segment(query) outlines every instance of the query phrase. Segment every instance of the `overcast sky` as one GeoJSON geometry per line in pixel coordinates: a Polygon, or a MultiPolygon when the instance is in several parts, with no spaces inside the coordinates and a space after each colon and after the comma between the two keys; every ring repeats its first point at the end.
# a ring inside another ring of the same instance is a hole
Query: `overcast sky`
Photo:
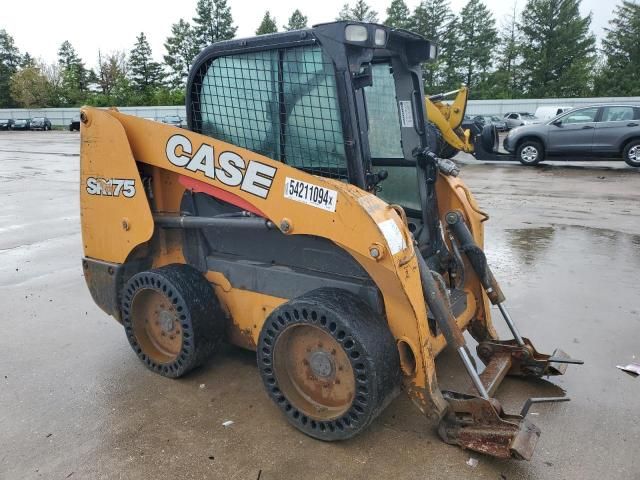
{"type": "MultiPolygon", "coordinates": [[[[49,62],[55,61],[59,45],[65,40],[69,40],[87,65],[93,67],[96,63],[98,49],[107,52],[118,50],[130,50],[138,33],[144,31],[149,39],[155,58],[160,61],[164,52],[163,44],[170,31],[171,25],[181,18],[191,21],[195,11],[196,0],[67,0],[63,1],[47,0],[0,0],[0,29],[4,28],[13,36],[20,51],[49,62]]],[[[253,36],[268,5],[280,28],[287,20],[293,10],[299,8],[309,19],[309,25],[334,20],[345,0],[325,0],[306,2],[287,0],[272,3],[256,0],[228,0],[239,36],[253,36]]],[[[582,14],[593,13],[592,30],[600,38],[618,0],[582,0],[582,14]]],[[[514,0],[483,0],[493,12],[498,23],[513,10],[514,0]]],[[[391,0],[369,0],[369,4],[378,12],[381,22],[386,16],[386,9],[391,0]]],[[[451,0],[452,7],[457,14],[467,0],[451,0]]],[[[407,4],[412,10],[420,0],[408,0],[407,4]]],[[[517,0],[519,9],[525,4],[525,0],[517,0]]]]}

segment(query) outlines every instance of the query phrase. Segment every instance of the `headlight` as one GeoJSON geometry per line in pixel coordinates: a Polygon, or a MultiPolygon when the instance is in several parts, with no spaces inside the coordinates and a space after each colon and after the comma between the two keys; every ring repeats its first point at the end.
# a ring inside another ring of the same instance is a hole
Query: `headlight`
{"type": "MultiPolygon", "coordinates": [[[[362,25],[347,25],[345,29],[345,37],[346,41],[357,42],[365,42],[368,38],[368,32],[366,27],[362,25]]],[[[376,35],[377,38],[377,32],[376,35]]]]}

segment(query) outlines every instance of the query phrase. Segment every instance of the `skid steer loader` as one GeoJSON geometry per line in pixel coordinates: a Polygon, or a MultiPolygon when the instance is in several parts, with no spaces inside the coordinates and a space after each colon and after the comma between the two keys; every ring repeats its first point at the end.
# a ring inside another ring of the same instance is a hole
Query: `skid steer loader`
{"type": "Polygon", "coordinates": [[[438,47],[418,35],[373,24],[336,21],[309,29],[217,43],[205,49],[194,61],[187,86],[188,130],[164,125],[112,111],[84,107],[81,112],[81,209],[85,280],[96,304],[119,321],[135,353],[149,369],[167,377],[179,377],[208,360],[223,340],[256,351],[259,371],[268,395],[294,427],[315,438],[328,441],[351,438],[369,425],[402,388],[424,414],[439,421],[439,434],[445,442],[498,457],[530,459],[541,431],[525,418],[531,398],[519,414],[505,413],[493,394],[506,375],[534,378],[562,374],[573,360],[559,350],[552,355],[541,354],[516,328],[482,250],[484,215],[452,165],[429,151],[420,64],[436,57],[438,47]],[[465,391],[442,391],[438,385],[434,359],[447,345],[457,351],[471,382],[465,391]],[[497,305],[515,338],[500,341],[491,323],[490,304],[497,305]],[[462,334],[467,329],[478,342],[477,353],[487,367],[478,375],[462,334]]]}

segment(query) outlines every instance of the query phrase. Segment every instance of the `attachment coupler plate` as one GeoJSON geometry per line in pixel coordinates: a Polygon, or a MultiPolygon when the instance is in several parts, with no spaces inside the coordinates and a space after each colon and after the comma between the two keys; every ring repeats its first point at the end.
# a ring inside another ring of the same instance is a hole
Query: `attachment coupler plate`
{"type": "Polygon", "coordinates": [[[583,364],[583,361],[574,359],[570,357],[562,350],[556,349],[552,355],[542,354],[537,351],[529,339],[523,337],[524,345],[520,345],[514,340],[494,340],[482,342],[478,345],[477,350],[478,355],[487,366],[494,357],[501,355],[509,355],[511,358],[511,368],[507,374],[511,376],[539,377],[564,374],[568,364],[583,364]]]}
{"type": "Polygon", "coordinates": [[[498,400],[492,398],[487,400],[476,396],[447,391],[442,393],[449,404],[449,409],[440,422],[438,432],[444,442],[495,457],[508,459],[529,460],[533,454],[541,432],[535,425],[520,415],[505,414],[498,400]]]}

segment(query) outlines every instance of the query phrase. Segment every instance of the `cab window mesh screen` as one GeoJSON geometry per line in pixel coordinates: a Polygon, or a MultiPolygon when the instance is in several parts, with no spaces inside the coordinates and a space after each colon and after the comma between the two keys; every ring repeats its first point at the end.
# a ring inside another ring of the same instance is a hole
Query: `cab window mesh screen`
{"type": "Polygon", "coordinates": [[[285,49],[242,54],[216,58],[201,73],[194,83],[194,102],[192,106],[192,126],[195,131],[240,146],[315,174],[343,179],[347,178],[346,158],[337,97],[333,64],[323,54],[319,47],[297,47],[285,49]]]}

